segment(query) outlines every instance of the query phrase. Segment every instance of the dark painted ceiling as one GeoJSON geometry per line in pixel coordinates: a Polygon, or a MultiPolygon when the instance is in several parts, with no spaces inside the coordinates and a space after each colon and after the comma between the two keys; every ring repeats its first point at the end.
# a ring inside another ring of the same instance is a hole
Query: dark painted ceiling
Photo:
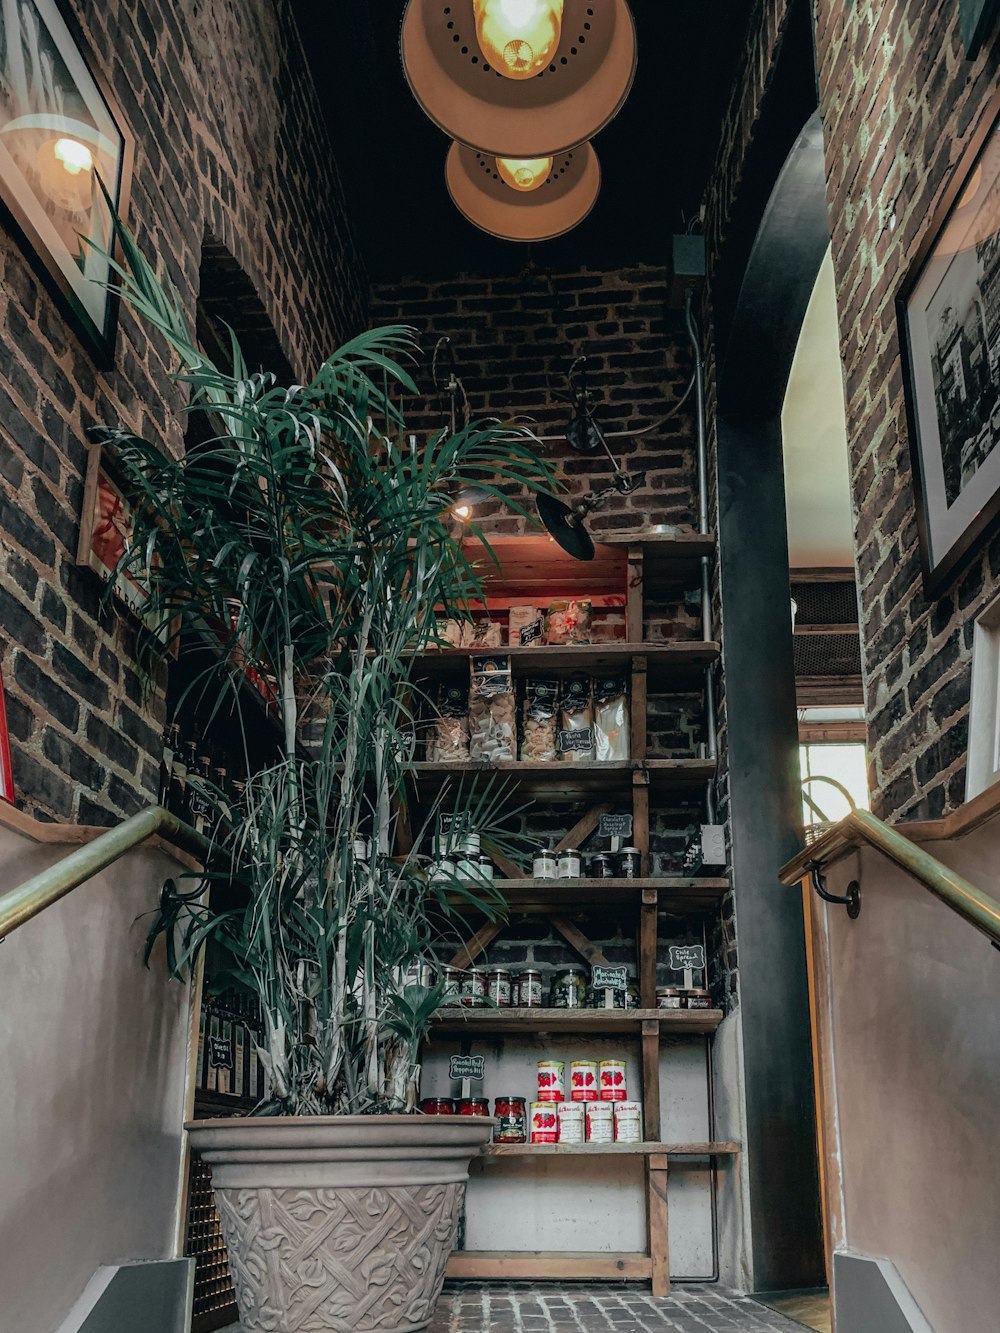
{"type": "Polygon", "coordinates": [[[595,140],[604,175],[601,196],[590,217],[566,237],[530,246],[496,240],[478,231],[457,212],[444,187],[444,164],[448,142],[414,101],[401,70],[398,43],[404,0],[293,0],[345,183],[351,214],[374,279],[390,279],[406,274],[494,273],[519,272],[529,260],[549,268],[578,266],[612,267],[637,261],[662,262],[667,252],[670,234],[697,211],[719,139],[721,119],[743,45],[752,0],[631,0],[638,33],[638,68],[632,92],[619,116],[595,140]]]}

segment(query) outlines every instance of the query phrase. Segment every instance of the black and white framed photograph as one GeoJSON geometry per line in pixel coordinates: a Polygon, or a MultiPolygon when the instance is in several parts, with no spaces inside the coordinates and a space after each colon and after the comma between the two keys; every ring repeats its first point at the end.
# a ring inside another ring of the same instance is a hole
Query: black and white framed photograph
{"type": "Polygon", "coordinates": [[[79,334],[97,359],[106,363],[112,358],[116,305],[103,285],[110,277],[108,263],[92,246],[107,250],[111,239],[111,217],[100,187],[102,181],[120,214],[126,212],[132,150],[121,114],[54,0],[0,0],[0,202],[20,234],[30,257],[62,299],[79,334]]]}
{"type": "Polygon", "coordinates": [[[926,588],[932,594],[940,589],[1000,513],[1000,311],[1000,127],[994,106],[957,170],[901,294],[899,312],[907,378],[905,387],[926,588]]]}

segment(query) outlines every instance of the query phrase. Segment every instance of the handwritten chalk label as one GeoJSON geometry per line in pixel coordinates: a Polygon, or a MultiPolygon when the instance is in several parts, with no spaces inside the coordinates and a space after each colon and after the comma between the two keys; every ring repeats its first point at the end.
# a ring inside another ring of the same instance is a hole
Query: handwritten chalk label
{"type": "Polygon", "coordinates": [[[670,946],[669,951],[669,969],[677,971],[705,969],[705,957],[703,945],[691,945],[689,946],[670,946]]]}
{"type": "Polygon", "coordinates": [[[576,729],[566,729],[558,731],[558,749],[559,753],[585,752],[593,750],[595,745],[593,728],[588,727],[576,729]]]}
{"type": "Polygon", "coordinates": [[[633,818],[631,814],[623,813],[619,814],[611,813],[600,815],[599,832],[600,837],[617,837],[625,839],[631,839],[633,835],[633,818]]]}
{"type": "Polygon", "coordinates": [[[610,967],[594,966],[592,970],[592,987],[596,990],[609,988],[624,989],[627,984],[627,969],[623,967],[614,968],[610,967]]]}
{"type": "Polygon", "coordinates": [[[452,1080],[471,1079],[482,1081],[485,1075],[485,1057],[481,1055],[475,1056],[451,1055],[449,1066],[449,1075],[452,1080]]]}
{"type": "Polygon", "coordinates": [[[224,1039],[209,1036],[209,1063],[212,1068],[234,1069],[233,1044],[231,1039],[224,1039]]]}

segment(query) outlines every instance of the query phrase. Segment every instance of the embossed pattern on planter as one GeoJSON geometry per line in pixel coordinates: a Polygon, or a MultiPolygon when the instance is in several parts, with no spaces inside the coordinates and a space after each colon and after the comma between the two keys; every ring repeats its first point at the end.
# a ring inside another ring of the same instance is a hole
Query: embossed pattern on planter
{"type": "Polygon", "coordinates": [[[441,1290],[447,1258],[454,1242],[465,1186],[464,1182],[407,1187],[314,1189],[216,1189],[244,1333],[361,1333],[378,1330],[390,1333],[413,1333],[427,1326],[441,1290]]]}

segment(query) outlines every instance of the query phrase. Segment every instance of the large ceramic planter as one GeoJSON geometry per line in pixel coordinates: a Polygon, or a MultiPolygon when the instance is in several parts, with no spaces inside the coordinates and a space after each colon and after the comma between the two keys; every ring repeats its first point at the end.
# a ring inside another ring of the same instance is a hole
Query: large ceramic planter
{"type": "Polygon", "coordinates": [[[493,1121],[455,1116],[354,1116],[207,1120],[188,1123],[191,1145],[210,1166],[245,1333],[361,1333],[410,1333],[427,1327],[441,1290],[447,1258],[454,1243],[471,1158],[489,1139],[493,1121]]]}

